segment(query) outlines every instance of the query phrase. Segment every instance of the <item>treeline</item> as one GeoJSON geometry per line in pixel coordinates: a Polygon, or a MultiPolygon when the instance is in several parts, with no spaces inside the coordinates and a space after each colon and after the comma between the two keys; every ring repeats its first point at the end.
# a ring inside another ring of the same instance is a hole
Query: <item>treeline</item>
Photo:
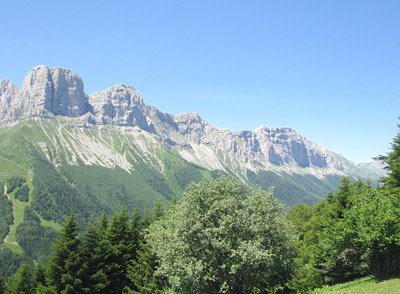
{"type": "MultiPolygon", "coordinates": [[[[109,221],[105,214],[100,218],[92,222],[84,233],[80,233],[75,215],[68,217],[58,239],[56,241],[46,263],[39,263],[34,269],[32,265],[23,264],[15,275],[6,284],[4,278],[0,280],[0,293],[121,293],[125,291],[136,291],[147,278],[148,273],[141,271],[138,277],[135,273],[140,261],[144,259],[147,263],[147,250],[143,238],[143,229],[147,227],[151,221],[161,215],[162,211],[161,207],[157,204],[152,216],[147,215],[143,216],[136,212],[129,216],[125,210],[113,216],[109,221]]],[[[38,217],[28,210],[28,218],[32,222],[36,222],[38,217]]],[[[154,267],[150,267],[150,274],[154,271],[154,267]]]]}
{"type": "Polygon", "coordinates": [[[393,141],[392,150],[388,155],[378,157],[387,164],[388,175],[381,179],[380,187],[372,187],[370,183],[358,181],[350,182],[350,178],[343,178],[338,191],[329,195],[326,200],[314,206],[299,205],[291,210],[288,217],[294,226],[298,237],[297,246],[297,257],[295,261],[295,269],[289,284],[292,289],[301,292],[306,292],[314,288],[327,284],[333,284],[348,281],[360,277],[370,275],[379,279],[400,274],[400,153],[400,133],[393,141]]]}

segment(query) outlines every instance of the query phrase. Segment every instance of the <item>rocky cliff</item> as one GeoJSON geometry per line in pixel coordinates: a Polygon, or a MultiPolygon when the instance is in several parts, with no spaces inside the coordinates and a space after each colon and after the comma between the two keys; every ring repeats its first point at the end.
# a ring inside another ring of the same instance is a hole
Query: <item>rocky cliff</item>
{"type": "Polygon", "coordinates": [[[88,101],[88,97],[84,91],[84,85],[80,77],[68,70],[59,68],[49,68],[45,66],[37,66],[29,71],[24,80],[23,88],[19,90],[14,87],[9,81],[1,80],[0,105],[0,121],[5,122],[32,116],[52,116],[59,115],[71,117],[76,116],[80,116],[86,113],[91,109],[88,101]]]}
{"type": "Polygon", "coordinates": [[[232,132],[224,129],[218,129],[203,119],[196,113],[188,113],[176,115],[164,113],[153,107],[145,104],[140,94],[132,87],[120,84],[98,93],[89,97],[84,91],[84,84],[79,76],[66,69],[39,66],[32,69],[25,78],[23,88],[18,89],[8,81],[0,80],[0,125],[31,117],[77,117],[76,126],[84,125],[95,128],[107,126],[114,127],[133,127],[147,132],[177,152],[186,160],[208,169],[218,169],[245,176],[246,171],[289,169],[300,170],[316,174],[332,173],[341,174],[351,171],[355,173],[361,168],[348,161],[342,160],[336,155],[323,147],[306,139],[292,129],[288,128],[276,128],[260,127],[253,131],[232,132]]]}

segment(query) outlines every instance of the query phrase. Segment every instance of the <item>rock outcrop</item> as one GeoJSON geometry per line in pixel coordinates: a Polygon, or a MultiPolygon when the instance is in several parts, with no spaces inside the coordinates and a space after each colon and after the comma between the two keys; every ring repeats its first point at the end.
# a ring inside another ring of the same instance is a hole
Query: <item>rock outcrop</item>
{"type": "Polygon", "coordinates": [[[142,129],[147,131],[154,132],[154,127],[146,112],[146,107],[139,93],[132,87],[128,87],[122,84],[119,84],[104,91],[97,93],[90,97],[90,100],[96,120],[96,124],[110,124],[124,126],[137,126],[142,129]]]}
{"type": "Polygon", "coordinates": [[[30,115],[44,115],[49,114],[67,116],[81,116],[89,111],[88,97],[84,92],[84,84],[80,77],[68,70],[59,68],[49,68],[45,66],[39,66],[32,69],[25,78],[21,94],[25,111],[30,115]]]}
{"type": "Polygon", "coordinates": [[[268,170],[275,167],[313,168],[331,169],[340,172],[348,170],[348,161],[340,160],[338,156],[322,147],[306,139],[290,128],[273,128],[261,127],[253,131],[232,132],[228,130],[216,128],[202,118],[196,113],[188,113],[176,115],[161,112],[156,108],[145,104],[141,96],[135,88],[121,84],[115,86],[91,96],[86,95],[84,91],[84,85],[80,77],[71,71],[60,68],[49,68],[45,66],[37,66],[31,70],[25,78],[23,88],[19,90],[7,80],[0,80],[0,123],[10,122],[27,117],[39,116],[52,117],[57,116],[78,117],[83,123],[78,126],[87,125],[94,127],[106,125],[125,126],[133,126],[149,132],[170,147],[185,155],[185,159],[201,165],[203,161],[210,161],[203,167],[222,166],[228,162],[237,168],[254,170],[261,169],[268,170]],[[214,160],[220,160],[219,164],[214,164],[214,160]]]}
{"type": "Polygon", "coordinates": [[[18,108],[16,105],[20,102],[16,100],[19,95],[19,89],[13,85],[10,81],[6,80],[0,80],[0,121],[11,121],[17,117],[18,117],[18,108]]]}

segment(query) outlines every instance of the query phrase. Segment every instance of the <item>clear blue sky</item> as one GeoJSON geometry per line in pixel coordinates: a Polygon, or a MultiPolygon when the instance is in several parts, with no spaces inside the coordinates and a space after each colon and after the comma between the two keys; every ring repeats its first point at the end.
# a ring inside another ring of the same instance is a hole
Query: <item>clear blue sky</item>
{"type": "Polygon", "coordinates": [[[195,111],[214,125],[234,130],[255,128],[261,125],[272,127],[285,126],[292,127],[306,137],[356,162],[370,161],[371,157],[388,152],[392,138],[396,135],[398,119],[400,115],[400,1],[396,0],[317,0],[313,1],[303,0],[248,1],[194,0],[90,1],[0,0],[0,77],[9,79],[21,87],[24,76],[31,67],[41,64],[68,68],[83,77],[87,94],[91,94],[118,83],[124,83],[135,87],[141,92],[145,102],[167,112],[176,113],[195,111]]]}

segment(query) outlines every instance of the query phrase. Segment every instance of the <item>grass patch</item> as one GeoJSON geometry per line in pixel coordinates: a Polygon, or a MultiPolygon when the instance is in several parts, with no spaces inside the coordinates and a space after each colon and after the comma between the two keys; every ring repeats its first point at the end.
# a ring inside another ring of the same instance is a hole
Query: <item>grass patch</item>
{"type": "Polygon", "coordinates": [[[7,243],[5,243],[2,245],[9,249],[13,252],[19,254],[23,254],[23,250],[22,249],[19,245],[7,243]]]}
{"type": "Polygon", "coordinates": [[[6,244],[7,243],[18,246],[16,240],[15,233],[18,226],[23,222],[24,208],[30,204],[28,203],[17,200],[12,196],[10,196],[11,200],[12,200],[13,206],[14,223],[6,240],[6,244]]]}
{"type": "Polygon", "coordinates": [[[392,278],[384,280],[378,280],[373,278],[367,277],[368,278],[363,278],[353,281],[345,283],[329,286],[314,290],[312,293],[317,294],[323,294],[327,293],[334,294],[332,293],[343,294],[351,294],[355,293],[360,294],[367,294],[371,293],[378,294],[385,294],[400,293],[400,278],[392,278]]]}

